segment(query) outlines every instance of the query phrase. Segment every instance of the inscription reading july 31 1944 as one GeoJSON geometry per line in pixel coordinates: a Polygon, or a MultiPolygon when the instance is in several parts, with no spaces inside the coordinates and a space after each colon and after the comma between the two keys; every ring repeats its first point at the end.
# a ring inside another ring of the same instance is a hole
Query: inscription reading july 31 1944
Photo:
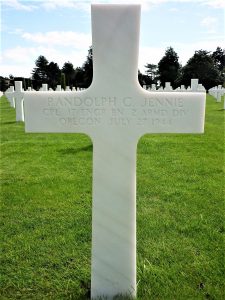
{"type": "Polygon", "coordinates": [[[188,111],[182,98],[176,97],[172,98],[162,97],[151,97],[144,98],[140,105],[136,106],[133,98],[128,96],[127,97],[119,98],[115,96],[87,97],[68,96],[64,97],[58,96],[52,97],[48,97],[47,105],[43,110],[43,115],[50,117],[56,117],[61,125],[71,126],[84,125],[96,126],[100,125],[123,126],[127,126],[132,124],[139,125],[146,125],[146,123],[153,125],[172,125],[174,119],[181,118],[186,115],[188,111]]]}

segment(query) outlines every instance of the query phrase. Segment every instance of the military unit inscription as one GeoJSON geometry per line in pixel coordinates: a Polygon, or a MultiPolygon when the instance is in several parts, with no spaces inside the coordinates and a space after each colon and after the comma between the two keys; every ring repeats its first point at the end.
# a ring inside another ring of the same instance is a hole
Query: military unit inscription
{"type": "Polygon", "coordinates": [[[182,98],[178,96],[173,98],[163,97],[162,96],[158,97],[147,97],[141,100],[140,105],[130,96],[119,98],[115,96],[87,97],[69,96],[65,97],[59,96],[49,96],[46,105],[43,109],[44,116],[50,117],[57,117],[59,124],[68,126],[87,125],[95,126],[99,125],[118,126],[122,126],[135,125],[140,126],[148,124],[151,125],[161,124],[166,125],[172,125],[174,119],[180,118],[189,113],[182,98]]]}

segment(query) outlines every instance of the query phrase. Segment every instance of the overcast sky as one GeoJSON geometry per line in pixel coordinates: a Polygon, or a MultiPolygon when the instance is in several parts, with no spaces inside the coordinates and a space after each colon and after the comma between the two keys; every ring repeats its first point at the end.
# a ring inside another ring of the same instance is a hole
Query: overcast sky
{"type": "Polygon", "coordinates": [[[90,3],[142,3],[139,61],[140,71],[145,72],[144,64],[151,63],[157,64],[164,54],[167,47],[172,46],[178,54],[180,62],[184,65],[196,50],[202,49],[212,51],[218,46],[223,47],[224,39],[224,14],[225,0],[169,0],[115,1],[111,0],[93,1],[59,0],[39,0],[33,1],[25,0],[0,0],[1,6],[1,48],[0,75],[5,76],[9,75],[30,77],[35,61],[39,55],[43,55],[50,61],[57,62],[61,68],[66,61],[72,62],[74,67],[81,66],[86,58],[88,49],[91,44],[91,26],[90,3]]]}

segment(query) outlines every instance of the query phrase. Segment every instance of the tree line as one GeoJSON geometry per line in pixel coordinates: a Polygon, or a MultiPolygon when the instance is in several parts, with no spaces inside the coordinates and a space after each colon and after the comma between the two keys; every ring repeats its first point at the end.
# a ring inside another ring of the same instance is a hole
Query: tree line
{"type": "MultiPolygon", "coordinates": [[[[184,66],[180,64],[178,55],[172,47],[168,47],[165,51],[165,53],[157,65],[149,63],[145,65],[146,71],[144,75],[138,70],[138,78],[141,85],[148,85],[155,84],[158,86],[165,86],[165,82],[171,82],[172,87],[175,88],[181,85],[189,86],[192,78],[198,78],[205,88],[208,89],[219,84],[224,84],[225,74],[225,50],[219,47],[213,52],[202,50],[195,51],[194,55],[190,58],[184,66]]],[[[47,83],[54,90],[59,83],[64,89],[68,86],[78,88],[85,88],[89,87],[92,81],[93,73],[93,63],[92,48],[90,46],[86,60],[81,67],[74,68],[73,64],[70,62],[65,62],[62,68],[60,69],[57,63],[48,61],[44,56],[40,55],[35,62],[35,66],[32,72],[31,78],[14,77],[11,75],[7,78],[0,76],[0,90],[5,91],[9,85],[14,83],[15,80],[21,80],[25,89],[29,86],[35,89],[39,89],[43,83],[47,83]]]]}
{"type": "Polygon", "coordinates": [[[171,82],[172,87],[176,88],[181,85],[189,86],[192,78],[198,78],[199,80],[207,90],[210,88],[219,84],[223,85],[225,77],[225,51],[218,47],[212,54],[208,51],[204,50],[195,51],[194,55],[187,61],[186,65],[182,67],[182,66],[179,62],[179,58],[177,54],[172,47],[166,48],[166,50],[164,55],[159,62],[158,65],[150,64],[146,64],[146,76],[140,73],[139,76],[142,79],[138,81],[144,81],[148,85],[154,84],[158,85],[165,86],[165,82],[171,82]]]}

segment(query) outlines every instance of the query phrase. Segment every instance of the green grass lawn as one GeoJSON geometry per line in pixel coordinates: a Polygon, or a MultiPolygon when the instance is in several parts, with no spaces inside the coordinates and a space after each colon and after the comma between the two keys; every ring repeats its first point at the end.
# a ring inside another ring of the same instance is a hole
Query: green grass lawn
{"type": "MultiPolygon", "coordinates": [[[[3,96],[0,101],[1,113],[1,234],[1,292],[0,299],[55,299],[89,299],[90,291],[91,238],[92,170],[92,145],[88,136],[77,134],[25,134],[24,123],[15,123],[15,110],[10,107],[3,96]]],[[[205,134],[201,135],[168,134],[146,135],[139,141],[137,152],[137,260],[138,300],[148,300],[225,299],[224,242],[224,116],[223,103],[216,103],[212,97],[207,96],[207,104],[205,134]]]]}

